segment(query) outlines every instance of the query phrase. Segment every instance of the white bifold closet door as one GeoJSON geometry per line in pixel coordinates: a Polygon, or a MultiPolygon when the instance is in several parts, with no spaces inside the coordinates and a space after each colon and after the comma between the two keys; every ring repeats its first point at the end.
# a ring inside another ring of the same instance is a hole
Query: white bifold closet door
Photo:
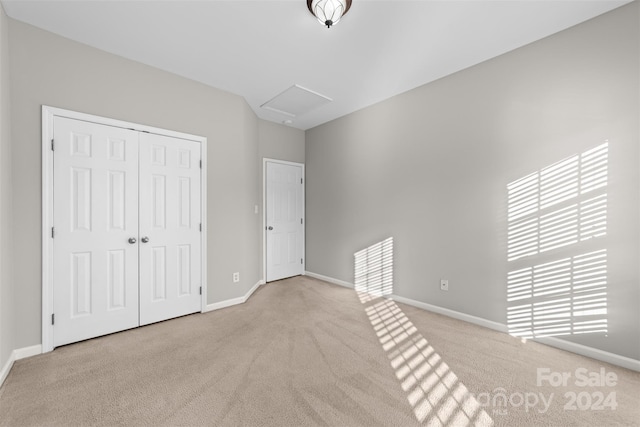
{"type": "Polygon", "coordinates": [[[196,142],[59,117],[54,118],[54,172],[53,302],[55,319],[53,333],[54,347],[199,311],[201,306],[200,183],[200,147],[196,142]]]}

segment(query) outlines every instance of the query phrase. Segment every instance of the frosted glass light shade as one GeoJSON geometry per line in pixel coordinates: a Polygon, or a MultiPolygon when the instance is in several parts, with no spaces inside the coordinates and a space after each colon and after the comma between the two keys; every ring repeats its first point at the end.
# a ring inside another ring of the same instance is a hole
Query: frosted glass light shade
{"type": "Polygon", "coordinates": [[[351,6],[352,0],[307,0],[307,4],[310,11],[318,20],[320,22],[328,28],[338,23],[344,14],[346,14],[351,6]]]}

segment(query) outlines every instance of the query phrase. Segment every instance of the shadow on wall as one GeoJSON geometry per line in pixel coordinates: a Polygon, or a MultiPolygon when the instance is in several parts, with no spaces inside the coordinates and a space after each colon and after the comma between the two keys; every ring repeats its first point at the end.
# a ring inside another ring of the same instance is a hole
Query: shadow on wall
{"type": "Polygon", "coordinates": [[[607,222],[608,144],[607,142],[581,154],[577,154],[526,176],[507,185],[508,199],[508,232],[507,321],[510,334],[523,338],[570,335],[592,333],[607,334],[607,250],[606,246],[607,222]]]}
{"type": "Polygon", "coordinates": [[[389,238],[354,254],[355,278],[355,289],[382,347],[390,361],[393,370],[417,420],[432,425],[466,426],[470,425],[491,426],[494,422],[460,380],[412,323],[394,301],[388,298],[393,292],[393,238],[389,238]]]}

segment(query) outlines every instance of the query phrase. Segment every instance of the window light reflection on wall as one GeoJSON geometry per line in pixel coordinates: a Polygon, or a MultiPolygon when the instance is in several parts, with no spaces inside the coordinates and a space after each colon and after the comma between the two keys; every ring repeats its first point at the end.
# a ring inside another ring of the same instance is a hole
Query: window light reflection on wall
{"type": "Polygon", "coordinates": [[[509,265],[507,280],[507,321],[510,334],[525,338],[607,332],[607,252],[605,240],[607,225],[608,141],[579,155],[572,156],[508,184],[508,205],[507,258],[509,265]]]}

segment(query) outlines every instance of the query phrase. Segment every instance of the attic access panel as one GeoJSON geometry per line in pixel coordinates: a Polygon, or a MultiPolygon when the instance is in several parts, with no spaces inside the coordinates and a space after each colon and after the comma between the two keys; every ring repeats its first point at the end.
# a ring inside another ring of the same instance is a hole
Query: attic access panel
{"type": "Polygon", "coordinates": [[[262,108],[291,117],[296,117],[306,113],[332,101],[332,99],[328,97],[295,84],[260,106],[262,108]]]}

